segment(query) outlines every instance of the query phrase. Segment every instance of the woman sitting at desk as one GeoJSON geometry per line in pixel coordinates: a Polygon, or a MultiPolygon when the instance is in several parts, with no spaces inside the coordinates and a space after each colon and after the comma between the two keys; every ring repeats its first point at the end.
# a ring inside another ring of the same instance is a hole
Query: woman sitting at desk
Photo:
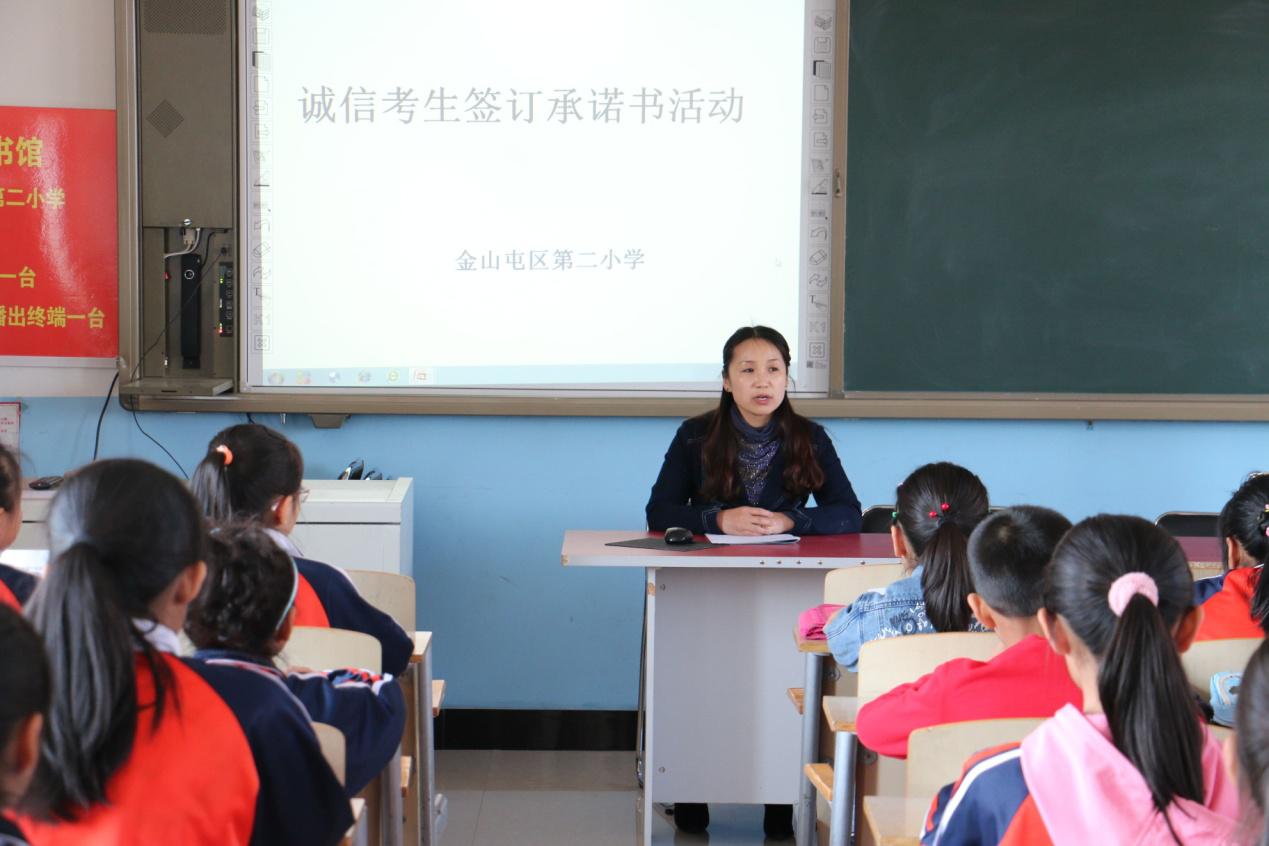
{"type": "MultiPolygon", "coordinates": [[[[790,356],[788,344],[780,333],[763,325],[738,329],[723,347],[723,384],[718,408],[681,424],[670,446],[646,507],[648,529],[660,531],[676,525],[696,532],[736,535],[857,533],[861,519],[860,504],[824,428],[795,412],[786,394],[790,356]],[[814,495],[816,507],[807,507],[808,498],[814,495]]],[[[700,832],[708,825],[708,806],[700,803],[677,803],[673,816],[680,831],[700,832]]],[[[767,806],[763,825],[769,837],[792,835],[790,806],[767,806]]]]}
{"type": "Polygon", "coordinates": [[[825,429],[794,411],[786,394],[790,356],[788,344],[780,333],[763,325],[737,329],[723,347],[723,385],[718,408],[682,423],[670,446],[646,507],[648,527],[658,531],[674,526],[688,527],[695,533],[718,533],[735,535],[796,534],[833,534],[859,531],[861,507],[825,429]],[[812,493],[817,507],[805,507],[812,493]]]}

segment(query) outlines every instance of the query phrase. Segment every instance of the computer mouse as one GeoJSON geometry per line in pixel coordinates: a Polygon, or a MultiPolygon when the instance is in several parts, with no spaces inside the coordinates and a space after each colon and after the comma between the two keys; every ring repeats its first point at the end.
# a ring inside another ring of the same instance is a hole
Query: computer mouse
{"type": "Polygon", "coordinates": [[[681,527],[669,527],[664,534],[664,540],[667,545],[681,545],[690,544],[693,540],[693,534],[691,530],[681,527]]]}

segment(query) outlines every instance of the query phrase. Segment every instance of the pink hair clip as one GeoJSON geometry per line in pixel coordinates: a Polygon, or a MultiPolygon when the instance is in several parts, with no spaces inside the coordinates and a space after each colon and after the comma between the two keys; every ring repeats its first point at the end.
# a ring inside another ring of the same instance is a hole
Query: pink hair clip
{"type": "Polygon", "coordinates": [[[221,444],[216,446],[214,451],[221,453],[224,457],[223,466],[228,466],[232,464],[234,457],[230,448],[226,444],[221,444]]]}
{"type": "Polygon", "coordinates": [[[1116,579],[1108,591],[1108,604],[1116,617],[1121,617],[1127,605],[1135,595],[1141,594],[1157,607],[1158,603],[1158,586],[1151,576],[1143,572],[1134,571],[1125,574],[1116,579]]]}

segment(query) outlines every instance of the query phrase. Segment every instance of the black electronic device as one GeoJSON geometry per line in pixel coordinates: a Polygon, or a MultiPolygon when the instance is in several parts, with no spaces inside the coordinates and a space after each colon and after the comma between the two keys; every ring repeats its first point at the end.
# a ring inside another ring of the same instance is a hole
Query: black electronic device
{"type": "Polygon", "coordinates": [[[62,476],[56,475],[38,477],[28,483],[28,487],[33,490],[41,491],[54,489],[60,486],[64,480],[62,476]]]}
{"type": "Polygon", "coordinates": [[[693,539],[693,534],[691,530],[683,527],[669,527],[664,534],[664,540],[667,545],[677,546],[692,543],[693,539]]]}
{"type": "Polygon", "coordinates": [[[362,480],[383,480],[384,478],[383,474],[375,468],[363,475],[362,480]]]}
{"type": "Polygon", "coordinates": [[[358,458],[350,462],[340,474],[338,480],[361,480],[364,470],[364,464],[363,460],[358,458]]]}
{"type": "Polygon", "coordinates": [[[198,369],[201,365],[201,297],[198,289],[201,281],[203,259],[195,251],[180,256],[180,349],[183,369],[198,369]]]}
{"type": "Polygon", "coordinates": [[[234,333],[235,317],[234,274],[232,262],[221,262],[219,266],[217,298],[218,311],[217,334],[221,337],[232,337],[234,333]]]}

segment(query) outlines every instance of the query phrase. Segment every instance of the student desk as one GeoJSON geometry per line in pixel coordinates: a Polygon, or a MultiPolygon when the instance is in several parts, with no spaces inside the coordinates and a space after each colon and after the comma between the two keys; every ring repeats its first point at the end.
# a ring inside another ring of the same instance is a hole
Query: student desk
{"type": "Polygon", "coordinates": [[[789,647],[789,632],[801,611],[822,601],[824,573],[833,568],[895,561],[888,534],[807,537],[795,544],[728,547],[686,552],[669,549],[647,550],[604,546],[608,542],[646,536],[638,531],[566,531],[561,556],[564,566],[637,567],[645,569],[647,601],[644,679],[646,722],[640,830],[643,843],[650,844],[653,803],[698,802],[761,804],[794,804],[800,783],[799,719],[785,697],[788,688],[798,686],[804,672],[799,654],[789,647]]]}

